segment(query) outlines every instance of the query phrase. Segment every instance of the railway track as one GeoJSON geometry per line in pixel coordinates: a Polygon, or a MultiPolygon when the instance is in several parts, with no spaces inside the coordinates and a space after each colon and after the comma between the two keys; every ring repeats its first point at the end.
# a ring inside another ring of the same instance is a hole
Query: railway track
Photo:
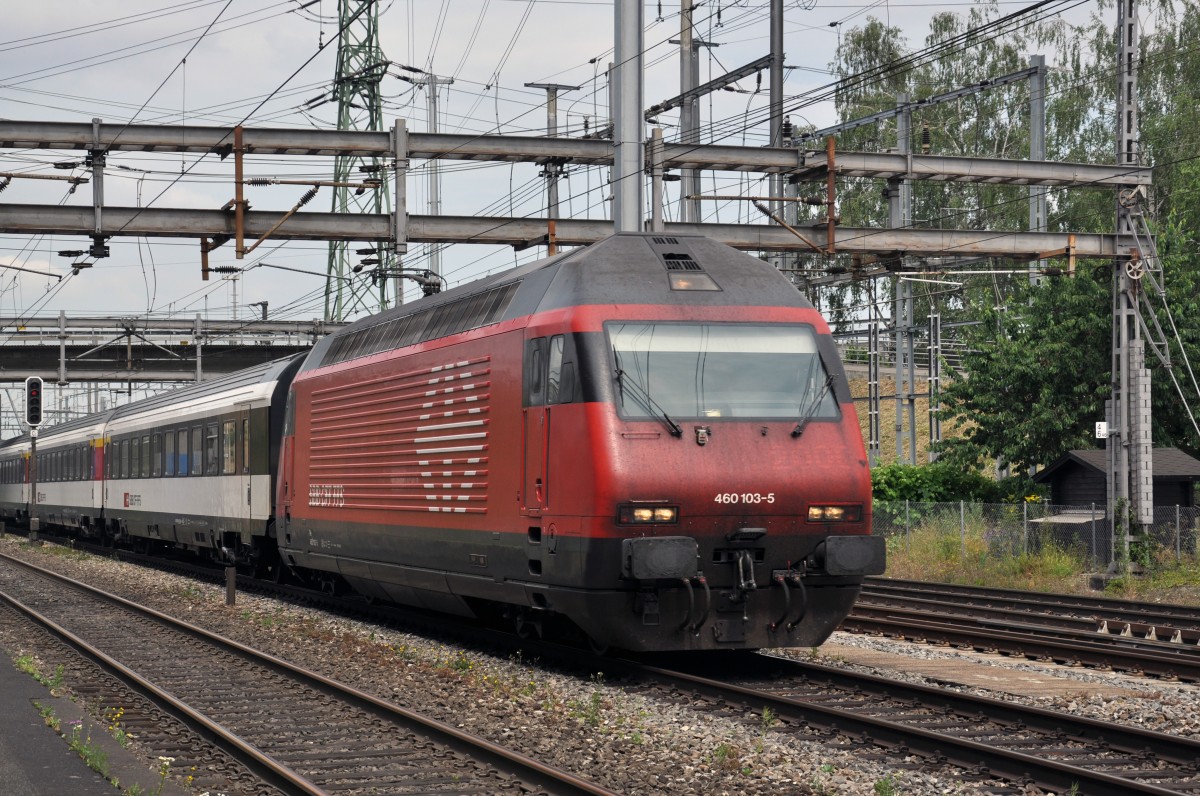
{"type": "Polygon", "coordinates": [[[1143,674],[1200,683],[1200,611],[1186,607],[1056,595],[1033,595],[1022,592],[871,578],[854,609],[840,627],[845,631],[901,637],[916,641],[933,641],[977,650],[1143,674]]]}
{"type": "Polygon", "coordinates": [[[468,635],[489,645],[520,644],[526,655],[560,661],[590,672],[599,666],[609,675],[624,677],[634,688],[654,691],[654,698],[681,703],[698,711],[735,709],[739,715],[752,716],[766,709],[780,721],[771,731],[815,734],[841,744],[848,737],[863,745],[863,754],[900,767],[959,767],[965,776],[985,782],[994,777],[1009,784],[980,787],[994,793],[1019,793],[1029,783],[1062,793],[1077,785],[1080,793],[1200,793],[1200,744],[1194,741],[951,692],[926,686],[911,686],[810,663],[751,654],[716,657],[716,670],[695,669],[693,658],[673,670],[632,661],[600,660],[589,654],[474,630],[468,635]],[[729,672],[738,672],[738,679],[729,681],[729,672]]]}
{"type": "Polygon", "coordinates": [[[612,794],[608,790],[515,752],[178,620],[8,556],[0,556],[0,593],[3,621],[32,622],[63,641],[92,664],[78,668],[100,673],[81,687],[89,700],[114,710],[129,704],[131,690],[137,705],[124,711],[121,722],[146,743],[160,743],[177,770],[194,770],[195,784],[226,793],[345,794],[435,793],[520,794],[612,794]]]}
{"type": "Polygon", "coordinates": [[[1031,615],[1053,618],[1102,618],[1115,624],[1123,623],[1164,628],[1178,628],[1197,632],[1187,638],[1188,643],[1195,643],[1200,634],[1200,607],[1128,600],[1103,597],[1030,592],[1017,590],[873,577],[866,579],[862,594],[873,597],[915,597],[951,600],[963,605],[987,608],[1019,610],[1031,615]]]}
{"type": "Polygon", "coordinates": [[[1022,793],[1027,783],[1056,792],[1076,792],[1097,796],[1200,793],[1200,742],[931,687],[912,685],[787,658],[745,655],[717,662],[706,671],[693,669],[670,670],[627,661],[627,674],[669,689],[675,696],[703,706],[704,700],[736,705],[754,714],[765,709],[780,720],[779,731],[819,729],[885,748],[893,758],[915,754],[932,763],[957,765],[977,779],[999,778],[1011,783],[1003,792],[1022,793]],[[730,671],[739,671],[738,677],[729,679],[730,671]]]}

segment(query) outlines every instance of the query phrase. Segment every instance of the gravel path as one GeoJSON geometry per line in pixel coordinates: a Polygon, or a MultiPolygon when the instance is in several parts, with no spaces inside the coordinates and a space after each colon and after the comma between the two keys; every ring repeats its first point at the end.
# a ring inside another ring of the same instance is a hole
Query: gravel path
{"type": "MultiPolygon", "coordinates": [[[[321,673],[594,780],[612,790],[633,795],[734,794],[979,794],[982,786],[958,782],[952,769],[936,774],[905,768],[902,761],[873,759],[872,750],[790,730],[773,729],[758,715],[729,715],[649,699],[609,683],[599,671],[587,679],[547,671],[531,661],[501,658],[240,592],[237,606],[224,605],[224,588],[49,546],[33,548],[11,535],[0,541],[0,550],[166,612],[321,673]]],[[[916,657],[954,656],[1079,680],[1079,694],[1052,698],[1008,698],[1053,709],[1200,738],[1200,690],[1191,686],[1014,661],[1001,661],[909,643],[837,633],[834,640],[916,657]],[[1100,686],[1114,683],[1145,696],[1106,698],[1100,686]]],[[[820,663],[862,669],[836,659],[817,656],[820,663]]]]}

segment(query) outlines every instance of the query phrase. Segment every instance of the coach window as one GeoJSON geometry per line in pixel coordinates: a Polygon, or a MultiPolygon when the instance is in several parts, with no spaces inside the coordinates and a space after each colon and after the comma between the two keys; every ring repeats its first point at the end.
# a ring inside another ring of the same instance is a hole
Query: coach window
{"type": "Polygon", "coordinates": [[[177,432],[177,447],[176,451],[178,459],[178,464],[176,472],[180,476],[184,476],[188,475],[189,465],[188,429],[182,429],[177,432]]]}
{"type": "Polygon", "coordinates": [[[128,478],[130,474],[130,448],[131,440],[127,438],[121,441],[121,455],[120,478],[128,478]]]}
{"type": "Polygon", "coordinates": [[[163,438],[164,464],[164,476],[169,477],[175,474],[176,461],[175,458],[175,441],[176,437],[174,431],[166,431],[163,438]]]}
{"type": "Polygon", "coordinates": [[[146,478],[150,477],[152,452],[151,445],[151,438],[149,434],[142,437],[142,461],[140,473],[142,478],[146,478]]]}
{"type": "Polygon", "coordinates": [[[203,432],[201,426],[194,426],[191,430],[191,439],[190,456],[191,460],[190,471],[192,475],[198,475],[202,474],[202,467],[203,461],[202,454],[203,432]]]}
{"type": "Polygon", "coordinates": [[[221,460],[221,473],[227,475],[235,473],[237,457],[236,434],[237,423],[233,420],[222,421],[221,460]]]}
{"type": "Polygon", "coordinates": [[[242,444],[242,473],[250,473],[250,452],[249,421],[247,417],[242,420],[241,440],[242,444]]]}
{"type": "Polygon", "coordinates": [[[162,452],[162,435],[156,433],[151,436],[150,441],[150,471],[149,475],[156,478],[160,477],[162,473],[162,466],[161,462],[162,452]]]}
{"type": "Polygon", "coordinates": [[[135,437],[132,439],[131,458],[131,468],[128,476],[135,478],[139,477],[141,470],[142,452],[141,437],[135,437]]]}
{"type": "Polygon", "coordinates": [[[214,475],[219,473],[219,459],[217,426],[214,424],[210,424],[205,428],[204,451],[204,475],[214,475]]]}

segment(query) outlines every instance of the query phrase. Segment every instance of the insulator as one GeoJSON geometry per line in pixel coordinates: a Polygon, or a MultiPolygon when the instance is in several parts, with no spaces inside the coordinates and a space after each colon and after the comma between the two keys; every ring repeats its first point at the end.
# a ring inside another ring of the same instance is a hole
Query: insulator
{"type": "Polygon", "coordinates": [[[925,155],[929,153],[931,148],[931,136],[928,121],[923,121],[922,124],[921,143],[922,151],[925,155]]]}
{"type": "Polygon", "coordinates": [[[376,248],[365,248],[363,249],[356,249],[355,251],[356,255],[363,256],[367,256],[372,255],[376,253],[376,248]]]}
{"type": "Polygon", "coordinates": [[[315,197],[319,190],[319,186],[314,186],[302,196],[298,203],[298,207],[302,207],[311,201],[315,197]]]}
{"type": "Polygon", "coordinates": [[[10,185],[12,181],[12,177],[6,177],[0,183],[0,192],[2,192],[10,185]]]}
{"type": "Polygon", "coordinates": [[[57,252],[57,256],[66,257],[79,257],[84,255],[84,250],[61,250],[57,252]]]}
{"type": "Polygon", "coordinates": [[[216,273],[239,273],[241,269],[235,266],[212,266],[209,270],[216,273]]]}
{"type": "Polygon", "coordinates": [[[243,181],[246,185],[259,187],[266,186],[273,184],[274,180],[267,178],[250,178],[243,181]]]}

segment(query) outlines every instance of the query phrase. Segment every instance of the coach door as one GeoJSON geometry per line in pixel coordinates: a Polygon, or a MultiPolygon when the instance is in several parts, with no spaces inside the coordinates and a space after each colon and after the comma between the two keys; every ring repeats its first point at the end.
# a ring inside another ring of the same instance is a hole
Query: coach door
{"type": "Polygon", "coordinates": [[[239,475],[240,493],[245,495],[245,517],[254,519],[252,496],[251,457],[251,428],[249,407],[245,406],[239,412],[236,420],[237,424],[236,436],[238,447],[235,467],[239,475]]]}

